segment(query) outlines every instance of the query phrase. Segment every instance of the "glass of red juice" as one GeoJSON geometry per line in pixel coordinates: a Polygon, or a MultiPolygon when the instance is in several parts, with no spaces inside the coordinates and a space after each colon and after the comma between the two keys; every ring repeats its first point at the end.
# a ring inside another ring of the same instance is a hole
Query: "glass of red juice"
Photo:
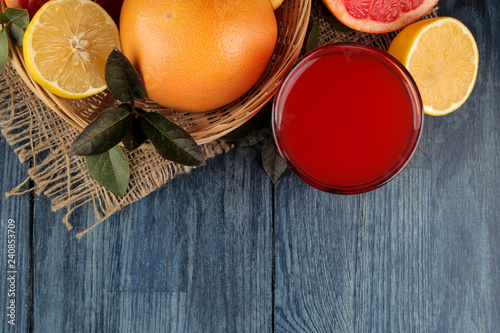
{"type": "Polygon", "coordinates": [[[408,71],[392,56],[379,48],[359,43],[339,43],[325,45],[310,52],[293,68],[281,85],[274,101],[272,121],[274,138],[280,154],[291,169],[308,184],[318,189],[335,194],[356,194],[368,192],[384,185],[393,179],[406,167],[418,146],[423,126],[423,110],[421,98],[417,87],[408,71]]]}

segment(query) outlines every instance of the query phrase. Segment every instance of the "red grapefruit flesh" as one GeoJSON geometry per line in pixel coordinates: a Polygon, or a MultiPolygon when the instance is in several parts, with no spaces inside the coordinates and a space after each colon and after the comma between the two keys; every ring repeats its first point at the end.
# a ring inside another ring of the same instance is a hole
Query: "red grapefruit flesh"
{"type": "Polygon", "coordinates": [[[428,13],[436,4],[439,0],[322,0],[329,9],[341,22],[355,30],[373,33],[381,33],[395,31],[400,29],[418,20],[428,13]]]}

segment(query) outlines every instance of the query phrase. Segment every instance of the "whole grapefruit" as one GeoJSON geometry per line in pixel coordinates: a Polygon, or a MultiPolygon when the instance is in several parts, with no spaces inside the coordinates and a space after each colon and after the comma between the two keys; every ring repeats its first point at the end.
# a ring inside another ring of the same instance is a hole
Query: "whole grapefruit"
{"type": "Polygon", "coordinates": [[[123,52],[138,71],[142,78],[148,97],[162,106],[186,112],[203,112],[221,107],[239,98],[253,86],[262,75],[272,55],[277,39],[277,23],[270,0],[211,0],[197,1],[175,0],[164,1],[154,0],[124,0],[120,18],[120,34],[123,52]]]}
{"type": "Polygon", "coordinates": [[[382,1],[378,0],[322,0],[328,8],[341,22],[355,30],[372,33],[384,33],[398,30],[418,20],[428,13],[437,4],[438,0],[386,0],[382,1]]]}

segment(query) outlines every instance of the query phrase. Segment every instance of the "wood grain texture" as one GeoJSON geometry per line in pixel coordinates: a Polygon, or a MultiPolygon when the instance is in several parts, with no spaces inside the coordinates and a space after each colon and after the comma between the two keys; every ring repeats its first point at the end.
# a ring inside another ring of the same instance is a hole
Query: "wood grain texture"
{"type": "Polygon", "coordinates": [[[353,300],[356,262],[354,257],[356,244],[356,221],[360,219],[359,197],[337,197],[310,188],[288,171],[276,185],[276,219],[275,223],[276,241],[275,245],[276,261],[275,294],[275,332],[313,332],[352,331],[354,314],[353,300]]]}
{"type": "Polygon", "coordinates": [[[0,136],[0,237],[0,332],[24,332],[28,330],[32,308],[32,301],[30,273],[30,214],[31,202],[28,194],[17,197],[5,197],[5,193],[24,181],[27,176],[27,167],[20,164],[12,148],[6,143],[4,138],[0,136]],[[8,321],[12,318],[7,317],[10,299],[15,299],[15,325],[10,325],[8,321]],[[9,239],[10,244],[15,244],[15,261],[13,268],[9,266],[13,262],[8,262],[8,249],[9,239]],[[13,237],[8,238],[8,220],[15,220],[15,229],[10,234],[16,236],[13,243],[13,237]],[[7,278],[11,278],[13,275],[15,279],[15,288],[11,289],[7,278]],[[14,289],[15,297],[10,293],[14,289]],[[8,273],[12,271],[17,273],[8,273]]]}
{"type": "Polygon", "coordinates": [[[441,0],[439,15],[456,17],[468,26],[476,38],[481,58],[478,79],[473,93],[461,109],[444,117],[425,117],[424,133],[419,149],[408,168],[390,184],[373,192],[355,197],[344,197],[324,194],[304,186],[295,176],[289,175],[276,184],[275,216],[276,232],[275,332],[500,332],[500,195],[500,89],[499,56],[500,6],[498,2],[441,0]]]}
{"type": "MultiPolygon", "coordinates": [[[[35,282],[34,324],[37,332],[268,332],[272,330],[271,277],[272,254],[271,221],[272,209],[271,184],[264,171],[254,167],[258,153],[254,148],[241,148],[208,161],[207,166],[179,177],[141,201],[126,208],[79,241],[58,222],[62,215],[50,212],[47,200],[42,199],[35,204],[35,282]]],[[[91,210],[83,208],[75,217],[71,224],[85,228],[92,224],[91,210]]]]}
{"type": "Polygon", "coordinates": [[[434,304],[436,319],[432,327],[433,331],[500,332],[500,241],[500,77],[500,34],[500,2],[470,1],[447,1],[441,5],[441,13],[460,19],[471,30],[477,41],[480,57],[479,73],[475,88],[466,104],[449,118],[433,119],[427,123],[430,132],[439,133],[438,144],[432,147],[434,156],[440,154],[442,162],[432,167],[439,173],[433,179],[435,196],[433,214],[436,224],[435,250],[440,249],[433,257],[436,266],[434,288],[437,292],[434,304]]]}
{"type": "Polygon", "coordinates": [[[428,171],[408,168],[393,182],[374,192],[356,196],[336,196],[323,193],[297,183],[295,177],[286,177],[276,190],[276,254],[276,332],[360,332],[365,331],[402,332],[425,324],[429,316],[426,303],[431,295],[429,284],[425,276],[429,265],[426,245],[431,239],[426,217],[427,203],[424,199],[427,188],[428,171]],[[290,202],[304,201],[297,208],[288,204],[291,188],[298,188],[297,197],[290,202]],[[420,186],[411,186],[417,179],[420,186]],[[399,322],[407,315],[405,324],[399,322]],[[282,233],[286,236],[281,240],[282,233]],[[281,207],[286,207],[283,213],[281,207]]]}

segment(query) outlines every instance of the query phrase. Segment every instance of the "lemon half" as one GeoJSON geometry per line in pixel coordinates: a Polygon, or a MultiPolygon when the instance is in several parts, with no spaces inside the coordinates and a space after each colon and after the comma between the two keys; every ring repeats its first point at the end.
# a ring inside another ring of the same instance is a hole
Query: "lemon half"
{"type": "Polygon", "coordinates": [[[413,77],[418,87],[423,101],[425,114],[438,116],[447,114],[457,109],[467,100],[473,89],[477,77],[479,57],[478,50],[474,37],[467,27],[457,19],[446,17],[440,17],[419,21],[403,29],[396,37],[391,44],[388,51],[404,65],[413,77]]]}
{"type": "Polygon", "coordinates": [[[106,88],[105,78],[104,74],[107,57],[115,47],[120,48],[119,34],[116,25],[113,20],[102,7],[89,0],[54,0],[43,5],[31,21],[26,31],[23,42],[23,54],[27,70],[33,79],[51,92],[59,96],[73,99],[86,97],[102,91],[106,88]]]}

